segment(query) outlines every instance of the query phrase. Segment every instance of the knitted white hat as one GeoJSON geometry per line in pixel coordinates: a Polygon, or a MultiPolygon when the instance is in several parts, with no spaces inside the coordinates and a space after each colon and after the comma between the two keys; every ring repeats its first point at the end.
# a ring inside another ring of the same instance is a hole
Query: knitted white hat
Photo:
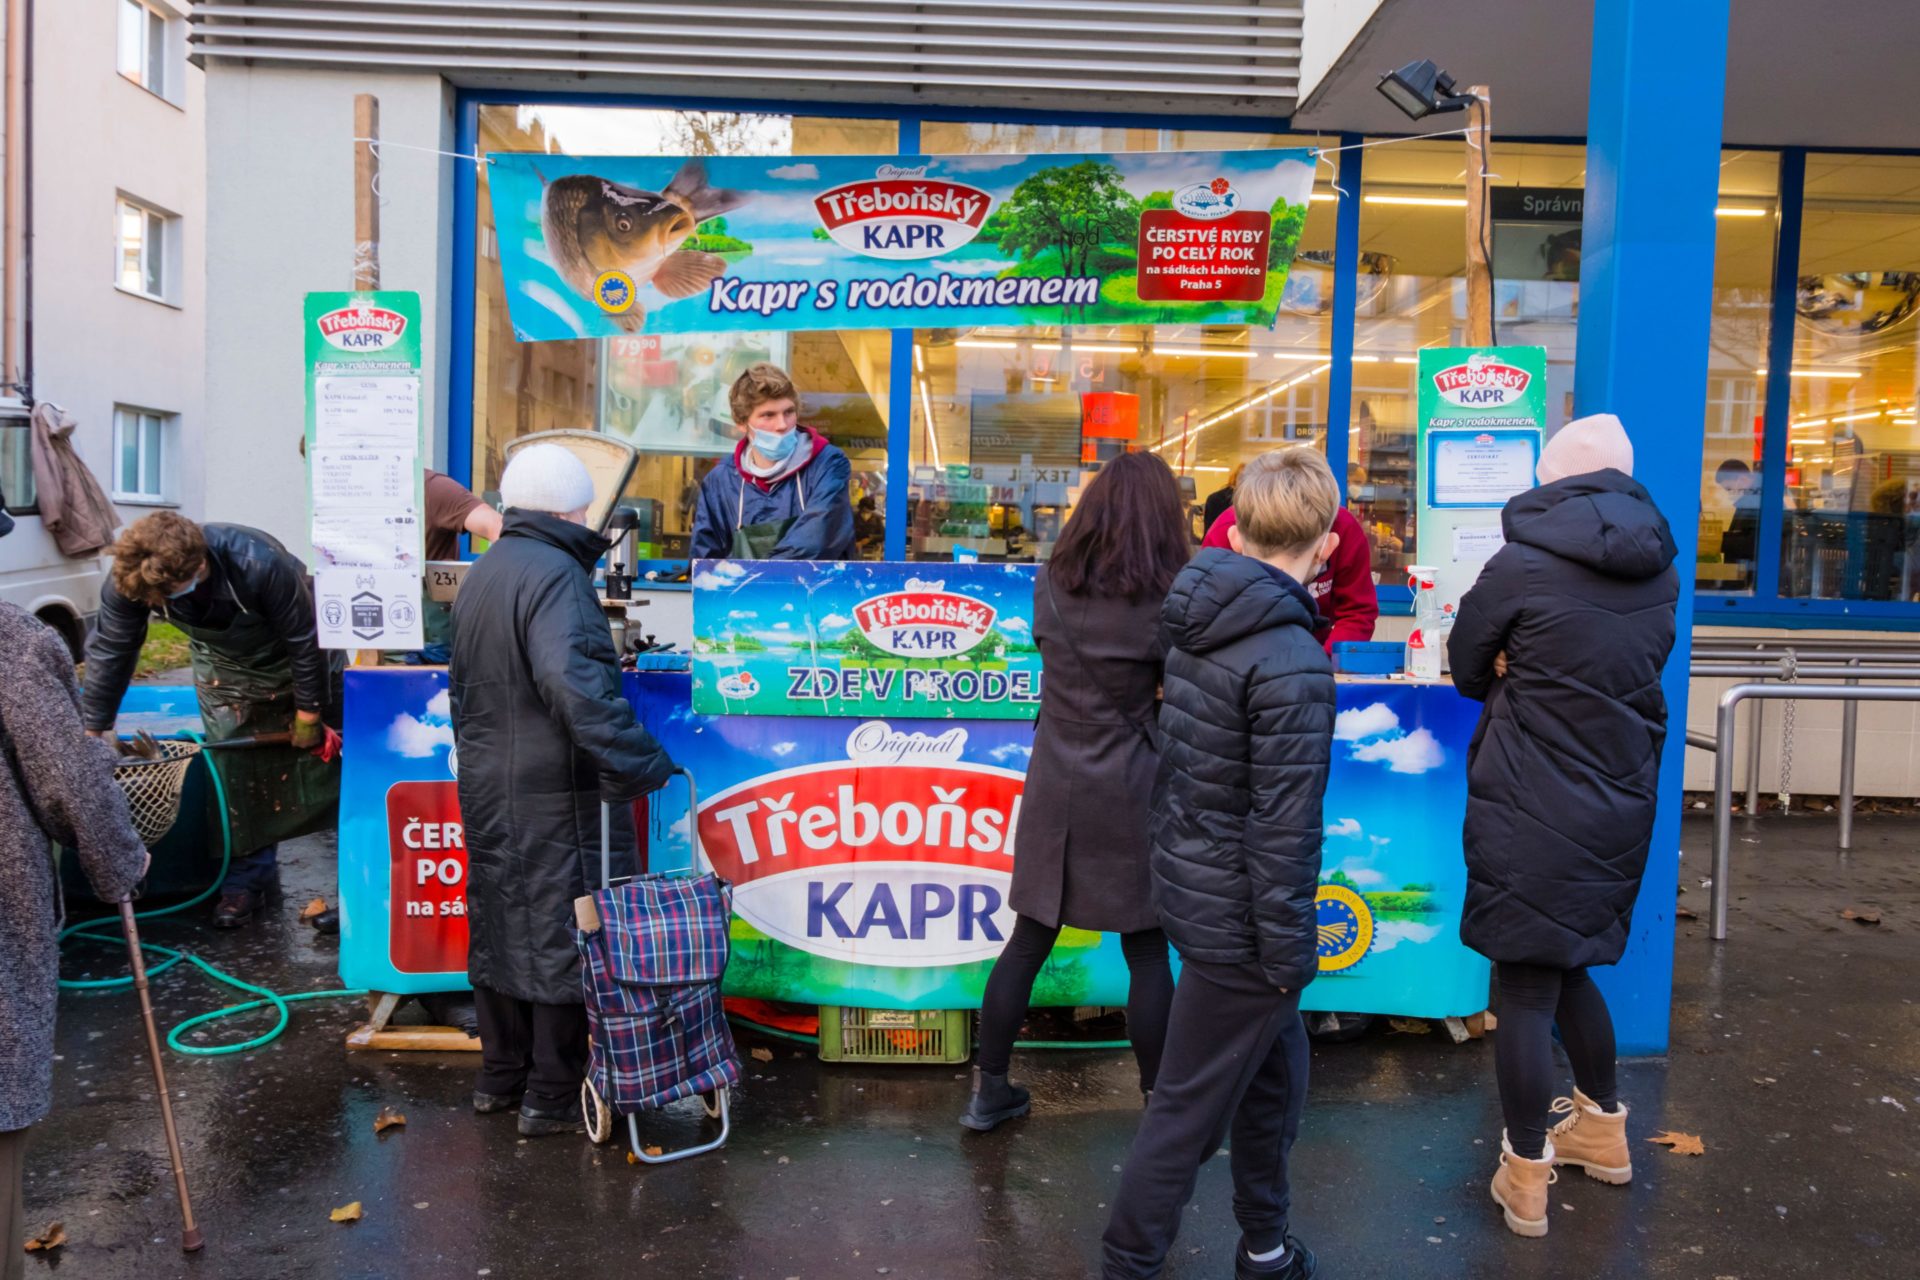
{"type": "Polygon", "coordinates": [[[1548,441],[1537,465],[1536,474],[1540,483],[1549,484],[1561,479],[1611,468],[1631,476],[1633,467],[1633,446],[1621,422],[1615,415],[1602,413],[1571,421],[1548,441]]]}
{"type": "Polygon", "coordinates": [[[516,452],[506,468],[500,483],[501,499],[505,507],[554,514],[567,514],[590,507],[595,497],[594,483],[586,467],[571,451],[557,444],[543,443],[524,448],[516,452]]]}

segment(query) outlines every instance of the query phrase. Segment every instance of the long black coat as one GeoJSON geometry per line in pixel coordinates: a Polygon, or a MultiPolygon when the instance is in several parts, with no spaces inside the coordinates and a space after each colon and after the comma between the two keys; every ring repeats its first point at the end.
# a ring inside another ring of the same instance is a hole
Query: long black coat
{"type": "Polygon", "coordinates": [[[1159,916],[1172,944],[1186,960],[1225,965],[1257,964],[1275,988],[1297,992],[1318,974],[1316,900],[1323,842],[1323,806],[1335,716],[1335,684],[1328,655],[1314,636],[1315,604],[1302,586],[1251,558],[1213,547],[1202,550],[1176,580],[1162,612],[1168,643],[1160,727],[1162,756],[1150,832],[1153,891],[1159,916]]]}
{"type": "Polygon", "coordinates": [[[1667,712],[1660,679],[1674,640],[1679,580],[1672,564],[1677,552],[1668,524],[1639,483],[1616,470],[1566,478],[1512,498],[1502,515],[1506,542],[1462,601],[1449,649],[1455,687],[1486,704],[1469,749],[1464,843],[1469,875],[1460,937],[1491,960],[1567,968],[1617,962],[1623,951],[1650,844],[1667,712]],[[1508,654],[1508,676],[1494,676],[1495,656],[1508,654]]]}
{"type": "Polygon", "coordinates": [[[1138,602],[1055,592],[1061,613],[1055,613],[1042,567],[1034,590],[1034,634],[1045,664],[1042,697],[1025,787],[1010,902],[1016,912],[1048,925],[1127,933],[1158,927],[1149,887],[1147,825],[1158,756],[1145,737],[1156,716],[1163,651],[1159,624],[1160,596],[1138,602]]]}
{"type": "Polygon", "coordinates": [[[591,587],[591,567],[609,544],[586,528],[543,513],[509,511],[501,537],[470,571],[454,606],[455,632],[450,668],[451,712],[458,756],[458,788],[468,853],[469,975],[474,985],[537,1004],[578,1004],[582,999],[577,952],[569,932],[574,899],[598,884],[602,800],[610,802],[619,872],[631,870],[631,801],[664,785],[674,765],[622,696],[617,659],[606,620],[591,587]]]}

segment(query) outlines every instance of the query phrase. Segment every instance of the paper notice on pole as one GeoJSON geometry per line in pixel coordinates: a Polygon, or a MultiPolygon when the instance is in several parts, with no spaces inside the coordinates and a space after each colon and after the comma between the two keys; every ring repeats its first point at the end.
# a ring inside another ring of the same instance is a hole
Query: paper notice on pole
{"type": "Polygon", "coordinates": [[[1499,525],[1477,527],[1456,527],[1453,531],[1453,562],[1458,563],[1483,564],[1505,545],[1504,533],[1499,525]]]}
{"type": "Polygon", "coordinates": [[[403,650],[418,649],[424,644],[420,603],[420,578],[417,570],[382,570],[322,568],[315,574],[315,598],[319,642],[322,648],[403,650]]]}
{"type": "Polygon", "coordinates": [[[422,536],[418,518],[410,511],[376,512],[363,509],[346,508],[315,511],[312,518],[312,535],[318,567],[380,570],[403,569],[417,576],[423,570],[418,549],[422,536]]]}
{"type": "Polygon", "coordinates": [[[410,448],[354,450],[323,448],[315,450],[311,462],[313,505],[315,512],[329,512],[346,508],[368,508],[388,512],[410,512],[414,499],[414,474],[416,454],[410,448]]]}
{"type": "Polygon", "coordinates": [[[1538,455],[1537,435],[1530,430],[1436,432],[1432,438],[1433,465],[1432,498],[1433,505],[1498,507],[1517,494],[1534,486],[1534,468],[1538,455]]]}
{"type": "Polygon", "coordinates": [[[314,378],[315,445],[321,449],[418,448],[420,436],[420,380],[415,377],[320,375],[314,378]]]}

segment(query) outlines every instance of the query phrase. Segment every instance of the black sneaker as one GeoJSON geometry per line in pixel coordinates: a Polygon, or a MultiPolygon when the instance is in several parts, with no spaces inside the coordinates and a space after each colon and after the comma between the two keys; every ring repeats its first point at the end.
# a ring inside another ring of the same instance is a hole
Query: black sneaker
{"type": "Polygon", "coordinates": [[[520,1106],[522,1093],[498,1094],[475,1090],[472,1095],[472,1107],[476,1114],[492,1114],[516,1109],[520,1106]]]}
{"type": "Polygon", "coordinates": [[[1314,1254],[1289,1233],[1284,1238],[1288,1251],[1280,1258],[1272,1261],[1258,1262],[1251,1257],[1244,1236],[1236,1244],[1236,1280],[1310,1280],[1316,1273],[1316,1259],[1314,1254]]]}
{"type": "Polygon", "coordinates": [[[249,923],[264,904],[265,896],[247,888],[222,892],[217,901],[211,921],[215,928],[234,929],[249,923]]]}
{"type": "Polygon", "coordinates": [[[554,1112],[541,1112],[522,1105],[519,1112],[518,1131],[522,1137],[533,1137],[585,1133],[585,1122],[577,1106],[554,1112]]]}

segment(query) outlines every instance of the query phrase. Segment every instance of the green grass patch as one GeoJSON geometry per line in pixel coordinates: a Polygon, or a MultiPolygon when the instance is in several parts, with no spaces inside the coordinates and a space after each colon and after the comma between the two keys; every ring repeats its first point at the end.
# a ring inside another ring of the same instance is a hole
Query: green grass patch
{"type": "Polygon", "coordinates": [[[188,666],[190,662],[189,640],[181,631],[170,623],[158,622],[151,624],[135,670],[135,679],[149,678],[159,673],[188,666]]]}

